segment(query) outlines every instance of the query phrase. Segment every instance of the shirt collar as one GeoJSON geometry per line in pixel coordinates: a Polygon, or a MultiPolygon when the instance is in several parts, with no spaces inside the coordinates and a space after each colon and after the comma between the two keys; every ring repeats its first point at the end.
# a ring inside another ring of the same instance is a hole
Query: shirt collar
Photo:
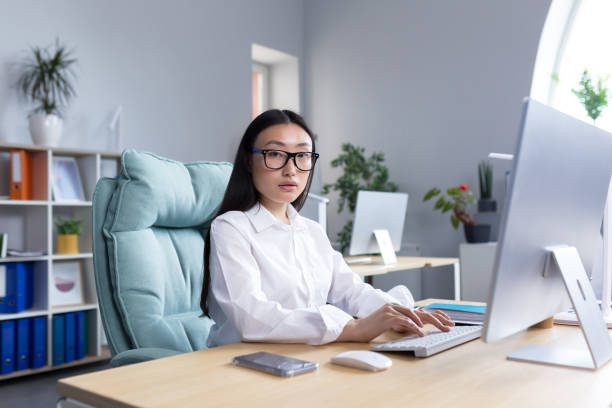
{"type": "Polygon", "coordinates": [[[255,205],[245,212],[245,213],[258,233],[272,226],[276,226],[283,229],[291,229],[292,227],[296,230],[302,230],[306,228],[306,226],[302,218],[292,205],[288,203],[287,212],[291,225],[285,224],[272,215],[264,206],[257,202],[255,205]]]}

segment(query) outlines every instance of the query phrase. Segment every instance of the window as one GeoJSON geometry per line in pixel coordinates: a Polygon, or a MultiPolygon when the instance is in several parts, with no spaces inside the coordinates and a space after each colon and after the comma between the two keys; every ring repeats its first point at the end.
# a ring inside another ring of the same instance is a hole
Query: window
{"type": "MultiPolygon", "coordinates": [[[[540,42],[532,86],[532,97],[548,104],[563,112],[592,123],[584,108],[572,90],[579,88],[579,81],[584,70],[588,70],[595,86],[599,78],[605,78],[612,73],[612,54],[609,50],[612,36],[612,26],[608,21],[612,13],[612,0],[553,0],[540,42]]],[[[601,115],[596,121],[596,125],[612,132],[612,105],[604,108],[601,115]]],[[[612,77],[607,82],[608,88],[612,87],[612,77]]]]}
{"type": "Polygon", "coordinates": [[[263,64],[254,62],[252,66],[252,117],[254,118],[269,108],[269,67],[263,64]]]}
{"type": "Polygon", "coordinates": [[[300,113],[299,79],[298,58],[277,50],[252,43],[252,112],[253,118],[268,109],[274,108],[291,110],[300,113]]]}

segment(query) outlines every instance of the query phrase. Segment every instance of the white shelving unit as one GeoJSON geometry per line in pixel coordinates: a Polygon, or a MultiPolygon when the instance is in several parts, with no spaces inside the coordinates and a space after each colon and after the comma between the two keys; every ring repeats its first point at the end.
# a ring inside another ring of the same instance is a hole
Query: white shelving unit
{"type": "Polygon", "coordinates": [[[111,152],[14,144],[0,143],[0,196],[10,196],[10,150],[25,150],[30,156],[32,163],[30,170],[31,180],[38,186],[34,189],[32,200],[20,200],[0,199],[0,232],[8,233],[8,247],[20,250],[45,250],[47,255],[34,257],[14,257],[0,258],[0,263],[17,262],[34,262],[34,300],[33,307],[17,314],[0,314],[0,321],[47,316],[47,364],[38,369],[27,369],[0,376],[0,380],[89,363],[110,358],[108,347],[101,345],[103,336],[94,278],[92,244],[92,200],[97,180],[102,176],[117,176],[120,168],[120,153],[111,152]],[[53,335],[52,319],[54,315],[85,310],[87,318],[87,343],[88,353],[85,358],[61,365],[53,365],[52,343],[53,335]],[[51,306],[52,274],[55,264],[67,261],[77,261],[81,263],[83,284],[84,304],[64,307],[51,306]],[[71,157],[76,159],[84,190],[85,201],[77,202],[57,202],[53,200],[52,185],[52,165],[54,156],[71,157]],[[57,234],[53,220],[58,216],[65,218],[74,216],[82,221],[82,232],[79,238],[79,254],[69,255],[57,255],[57,234]]]}

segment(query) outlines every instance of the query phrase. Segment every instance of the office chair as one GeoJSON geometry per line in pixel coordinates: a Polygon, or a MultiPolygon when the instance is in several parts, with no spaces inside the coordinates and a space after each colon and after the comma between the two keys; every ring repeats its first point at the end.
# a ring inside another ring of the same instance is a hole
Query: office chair
{"type": "Polygon", "coordinates": [[[151,154],[128,149],[122,153],[120,174],[116,179],[102,178],[97,183],[93,199],[93,249],[95,281],[102,321],[112,356],[111,365],[117,366],[170,356],[205,348],[212,320],[201,316],[200,302],[203,274],[204,237],[223,197],[232,168],[231,163],[217,162],[205,162],[181,163],[151,154]]]}

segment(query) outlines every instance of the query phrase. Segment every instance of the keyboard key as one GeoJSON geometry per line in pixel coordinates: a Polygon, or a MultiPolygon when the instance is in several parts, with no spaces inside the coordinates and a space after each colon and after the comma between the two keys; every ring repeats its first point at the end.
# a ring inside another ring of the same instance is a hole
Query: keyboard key
{"type": "Polygon", "coordinates": [[[372,347],[373,351],[414,351],[416,357],[426,357],[455,346],[474,339],[480,337],[482,330],[482,326],[455,326],[448,332],[443,332],[437,329],[432,331],[427,335],[423,337],[418,337],[417,335],[413,335],[372,347]]]}

